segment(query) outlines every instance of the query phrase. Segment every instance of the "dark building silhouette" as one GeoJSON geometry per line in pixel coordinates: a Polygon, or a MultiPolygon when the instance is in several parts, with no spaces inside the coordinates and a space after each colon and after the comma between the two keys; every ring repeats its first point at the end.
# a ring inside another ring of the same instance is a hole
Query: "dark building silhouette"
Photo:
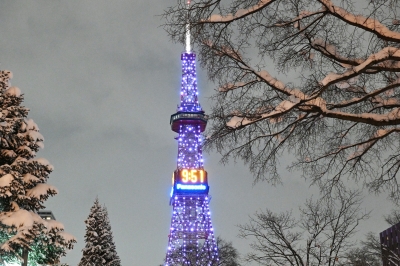
{"type": "Polygon", "coordinates": [[[56,219],[53,213],[51,212],[53,211],[47,210],[41,210],[43,211],[38,211],[38,214],[42,219],[47,220],[56,220],[56,219]]]}
{"type": "Polygon", "coordinates": [[[380,233],[380,241],[381,245],[382,253],[383,266],[396,266],[400,265],[400,259],[399,261],[400,255],[400,223],[396,224],[391,227],[380,233]]]}

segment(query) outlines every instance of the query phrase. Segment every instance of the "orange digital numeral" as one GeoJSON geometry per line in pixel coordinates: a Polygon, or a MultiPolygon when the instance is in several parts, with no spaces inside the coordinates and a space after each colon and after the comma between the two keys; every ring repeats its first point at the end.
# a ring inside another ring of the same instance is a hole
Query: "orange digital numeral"
{"type": "Polygon", "coordinates": [[[198,182],[197,181],[197,170],[192,169],[190,172],[191,176],[190,180],[194,183],[198,182]]]}
{"type": "Polygon", "coordinates": [[[181,173],[182,173],[182,180],[185,184],[186,183],[189,181],[189,173],[187,169],[183,169],[181,173]]]}

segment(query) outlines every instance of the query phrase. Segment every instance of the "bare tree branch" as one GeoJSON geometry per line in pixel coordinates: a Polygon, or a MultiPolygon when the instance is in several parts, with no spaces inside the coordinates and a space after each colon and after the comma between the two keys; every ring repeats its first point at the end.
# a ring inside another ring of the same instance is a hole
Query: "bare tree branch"
{"type": "Polygon", "coordinates": [[[360,222],[368,217],[368,213],[361,212],[360,206],[362,198],[358,192],[336,190],[334,198],[324,197],[315,201],[310,198],[300,210],[301,216],[296,220],[291,212],[276,214],[269,210],[257,213],[253,216],[248,224],[240,226],[240,236],[244,238],[252,239],[253,243],[251,246],[254,251],[246,256],[247,262],[255,262],[261,265],[294,265],[298,266],[315,265],[342,265],[347,260],[346,251],[355,244],[350,240],[360,222]]]}
{"type": "Polygon", "coordinates": [[[399,172],[400,164],[400,25],[399,0],[358,2],[353,0],[344,0],[334,5],[331,0],[195,0],[188,12],[183,0],[165,12],[165,28],[174,41],[183,41],[188,15],[191,30],[201,64],[207,70],[209,78],[219,86],[212,98],[213,102],[205,150],[215,149],[223,155],[222,162],[239,159],[248,164],[256,180],[267,180],[274,183],[280,183],[280,176],[276,166],[282,153],[288,152],[295,156],[295,161],[287,167],[301,170],[304,176],[328,191],[345,177],[360,181],[374,192],[386,191],[394,201],[400,200],[399,172]],[[279,70],[279,77],[274,77],[271,73],[279,70]]]}

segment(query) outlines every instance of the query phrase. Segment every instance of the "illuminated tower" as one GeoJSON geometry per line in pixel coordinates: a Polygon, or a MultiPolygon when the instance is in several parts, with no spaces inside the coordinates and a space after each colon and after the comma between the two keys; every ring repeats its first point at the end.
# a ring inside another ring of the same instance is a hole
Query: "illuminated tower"
{"type": "Polygon", "coordinates": [[[173,208],[166,261],[166,266],[190,265],[205,266],[218,265],[218,251],[213,232],[209,207],[209,190],[207,173],[203,166],[201,133],[205,130],[207,119],[198,101],[198,96],[196,74],[196,54],[190,50],[190,33],[187,25],[186,52],[181,54],[182,68],[182,79],[180,95],[180,103],[176,113],[171,116],[170,122],[172,130],[178,134],[178,145],[177,168],[173,174],[170,204],[173,208]]]}

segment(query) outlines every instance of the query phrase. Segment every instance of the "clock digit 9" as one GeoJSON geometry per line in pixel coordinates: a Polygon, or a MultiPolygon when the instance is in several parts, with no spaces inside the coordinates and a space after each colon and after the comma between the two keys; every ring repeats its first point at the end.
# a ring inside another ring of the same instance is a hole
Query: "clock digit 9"
{"type": "Polygon", "coordinates": [[[189,180],[189,171],[186,169],[185,169],[181,171],[181,176],[180,174],[182,181],[182,182],[187,183],[189,180]]]}

